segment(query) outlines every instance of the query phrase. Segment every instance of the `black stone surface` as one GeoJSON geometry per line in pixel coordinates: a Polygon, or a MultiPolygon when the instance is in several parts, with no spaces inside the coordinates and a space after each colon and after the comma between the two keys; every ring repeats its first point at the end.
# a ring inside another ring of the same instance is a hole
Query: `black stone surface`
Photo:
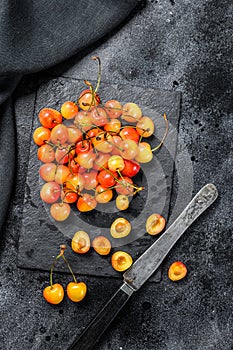
{"type": "MultiPolygon", "coordinates": [[[[177,141],[177,135],[174,131],[178,127],[180,104],[180,93],[171,91],[162,91],[127,85],[111,85],[102,83],[99,92],[103,103],[108,100],[114,98],[120,101],[139,103],[144,115],[148,115],[153,118],[155,125],[155,137],[151,137],[149,141],[152,147],[156,146],[162,138],[165,130],[165,124],[162,113],[167,113],[170,125],[169,130],[164,147],[160,149],[150,163],[142,165],[142,170],[133,181],[139,186],[145,186],[145,191],[140,192],[132,201],[128,210],[124,212],[118,211],[115,206],[115,200],[105,205],[99,206],[92,212],[85,214],[78,213],[76,206],[72,206],[72,212],[68,220],[61,223],[54,221],[49,214],[50,205],[44,205],[39,196],[40,189],[44,183],[39,177],[39,168],[41,164],[37,158],[37,147],[31,139],[31,145],[25,191],[24,206],[21,231],[19,241],[18,266],[37,269],[50,270],[51,262],[58,253],[60,244],[66,243],[69,248],[71,239],[77,230],[84,230],[89,233],[91,240],[98,235],[104,235],[110,240],[113,248],[112,252],[122,250],[129,252],[135,260],[158,238],[145,234],[145,224],[147,217],[154,213],[160,213],[167,219],[169,209],[172,187],[174,160],[177,141]],[[124,217],[131,222],[132,228],[131,234],[123,239],[115,239],[111,237],[109,230],[111,223],[118,217],[124,217]]],[[[32,132],[39,126],[38,111],[45,106],[59,109],[64,101],[76,99],[83,89],[84,83],[79,80],[59,78],[47,81],[40,85],[37,94],[32,132]]],[[[122,278],[122,274],[112,269],[110,261],[112,256],[101,257],[92,250],[84,255],[77,255],[68,248],[66,255],[75,273],[94,276],[110,276],[122,278]]],[[[56,271],[67,271],[67,267],[63,264],[57,263],[56,271]]],[[[159,282],[161,278],[161,269],[150,279],[159,282]]],[[[21,108],[16,105],[16,114],[21,113],[21,108]]]]}
{"type": "MultiPolygon", "coordinates": [[[[187,146],[192,161],[194,175],[193,193],[197,192],[204,183],[213,182],[219,189],[219,198],[214,204],[184,235],[172,250],[164,263],[162,282],[158,284],[148,283],[132,297],[102,338],[94,350],[231,350],[233,345],[232,330],[232,217],[231,209],[232,177],[232,97],[231,34],[232,6],[230,1],[207,1],[203,0],[179,2],[163,1],[148,1],[138,14],[117,33],[101,44],[63,64],[47,74],[80,78],[94,76],[93,67],[87,57],[97,52],[103,60],[103,80],[114,84],[126,83],[182,92],[182,112],[178,138],[187,146]],[[167,269],[174,260],[181,260],[188,266],[187,278],[177,283],[170,282],[167,277],[167,269]]],[[[0,336],[1,348],[9,350],[36,349],[45,350],[53,348],[67,349],[74,334],[79,334],[119,286],[120,281],[112,278],[82,277],[88,283],[88,296],[83,303],[76,305],[66,299],[58,308],[47,305],[42,298],[42,289],[48,284],[48,273],[20,269],[16,267],[17,242],[21,224],[24,190],[29,152],[30,134],[34,104],[33,97],[36,90],[34,83],[35,77],[29,77],[17,91],[17,103],[21,110],[16,119],[18,140],[17,153],[17,172],[15,176],[15,187],[11,205],[1,239],[0,336]]],[[[67,275],[57,273],[56,280],[65,285],[68,281],[67,275]]],[[[176,180],[172,199],[174,204],[178,188],[176,180]]]]}

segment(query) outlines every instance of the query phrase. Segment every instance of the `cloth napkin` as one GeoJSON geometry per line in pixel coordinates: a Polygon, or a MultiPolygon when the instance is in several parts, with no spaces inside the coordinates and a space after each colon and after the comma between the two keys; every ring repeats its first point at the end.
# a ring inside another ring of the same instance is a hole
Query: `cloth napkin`
{"type": "Polygon", "coordinates": [[[11,95],[23,75],[40,71],[57,64],[80,51],[104,36],[121,23],[136,6],[139,0],[47,0],[2,0],[0,7],[0,192],[1,196],[0,205],[0,231],[5,218],[10,199],[12,186],[14,181],[15,166],[16,160],[13,103],[11,95]]]}

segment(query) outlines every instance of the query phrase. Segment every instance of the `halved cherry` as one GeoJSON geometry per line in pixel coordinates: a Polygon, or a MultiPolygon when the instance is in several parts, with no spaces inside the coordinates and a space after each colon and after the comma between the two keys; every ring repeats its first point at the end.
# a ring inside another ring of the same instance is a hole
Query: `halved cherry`
{"type": "Polygon", "coordinates": [[[54,109],[50,108],[45,108],[41,109],[38,116],[40,121],[41,125],[47,128],[51,129],[62,122],[62,117],[61,113],[54,109]]]}
{"type": "Polygon", "coordinates": [[[90,248],[90,239],[88,234],[84,231],[77,231],[74,235],[71,242],[71,246],[72,250],[76,253],[83,254],[88,252],[90,248]]]}
{"type": "Polygon", "coordinates": [[[120,272],[125,271],[132,265],[133,261],[132,256],[127,253],[122,251],[118,251],[114,253],[111,258],[111,262],[112,266],[115,270],[120,272]]]}
{"type": "Polygon", "coordinates": [[[155,235],[160,233],[164,229],[166,222],[165,218],[160,215],[160,214],[155,213],[151,215],[150,215],[147,220],[146,223],[146,228],[147,232],[151,235],[155,235]]]}
{"type": "Polygon", "coordinates": [[[104,236],[98,236],[96,237],[95,237],[92,243],[92,245],[95,251],[100,255],[108,255],[110,253],[111,249],[111,242],[104,236]]]}
{"type": "Polygon", "coordinates": [[[77,209],[81,212],[87,212],[93,210],[97,206],[97,202],[95,198],[89,194],[87,193],[85,193],[81,196],[80,196],[77,202],[77,209]]]}
{"type": "Polygon", "coordinates": [[[111,232],[112,237],[117,238],[122,238],[128,236],[131,230],[131,225],[129,221],[124,218],[117,218],[111,225],[110,230],[110,234],[111,232]]]}
{"type": "Polygon", "coordinates": [[[186,276],[187,272],[187,269],[184,263],[180,262],[181,261],[176,261],[169,267],[168,274],[169,279],[173,281],[177,281],[182,279],[186,276]]]}

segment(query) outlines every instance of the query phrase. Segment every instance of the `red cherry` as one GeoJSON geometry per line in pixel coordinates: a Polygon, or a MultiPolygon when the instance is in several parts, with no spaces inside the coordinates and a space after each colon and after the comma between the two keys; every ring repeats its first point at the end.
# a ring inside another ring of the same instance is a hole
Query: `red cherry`
{"type": "Polygon", "coordinates": [[[82,140],[84,141],[79,141],[76,145],[76,152],[77,154],[81,152],[87,152],[91,150],[92,148],[92,147],[91,143],[87,140],[82,140]]]}
{"type": "Polygon", "coordinates": [[[126,127],[124,128],[120,131],[120,135],[122,138],[123,139],[130,139],[136,142],[137,144],[139,140],[140,135],[139,137],[139,135],[135,128],[130,127],[126,127]]]}
{"type": "Polygon", "coordinates": [[[101,170],[103,171],[100,171],[97,178],[99,183],[104,187],[107,188],[114,186],[116,182],[115,178],[119,177],[118,176],[116,172],[111,172],[111,174],[105,170],[101,170]]]}
{"type": "Polygon", "coordinates": [[[62,123],[62,117],[61,113],[54,109],[50,108],[45,108],[41,109],[38,116],[41,124],[45,127],[51,129],[57,125],[62,123]]]}
{"type": "Polygon", "coordinates": [[[122,175],[132,178],[131,177],[135,176],[139,171],[140,169],[140,164],[135,161],[131,160],[127,160],[125,159],[124,161],[125,165],[124,169],[121,171],[122,175]]]}
{"type": "Polygon", "coordinates": [[[63,202],[68,203],[75,203],[77,201],[78,197],[77,193],[70,191],[65,189],[65,190],[61,192],[61,200],[62,198],[63,202]]]}

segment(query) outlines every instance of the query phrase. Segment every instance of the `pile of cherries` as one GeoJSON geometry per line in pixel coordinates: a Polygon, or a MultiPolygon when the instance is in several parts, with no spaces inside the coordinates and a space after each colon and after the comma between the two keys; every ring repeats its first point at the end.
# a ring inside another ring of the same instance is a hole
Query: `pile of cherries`
{"type": "Polygon", "coordinates": [[[110,100],[102,104],[97,91],[100,83],[101,71],[100,61],[98,57],[94,57],[99,63],[99,73],[98,82],[95,90],[89,82],[85,81],[88,88],[82,92],[76,102],[66,101],[61,107],[60,111],[50,108],[41,109],[38,116],[41,124],[34,132],[33,137],[34,141],[38,146],[38,159],[43,163],[39,169],[40,176],[45,182],[40,191],[41,199],[45,202],[51,204],[50,211],[52,217],[59,222],[68,219],[71,209],[69,204],[76,203],[77,209],[81,212],[91,211],[100,203],[107,203],[112,200],[115,190],[117,194],[116,205],[119,210],[126,210],[129,205],[129,197],[144,189],[135,184],[132,178],[140,171],[140,163],[149,163],[153,157],[153,152],[161,146],[167,134],[168,124],[165,114],[166,130],[163,138],[158,146],[151,150],[150,143],[143,141],[154,133],[154,122],[150,117],[142,115],[142,111],[137,104],[130,102],[122,106],[118,100],[110,100]]]}

